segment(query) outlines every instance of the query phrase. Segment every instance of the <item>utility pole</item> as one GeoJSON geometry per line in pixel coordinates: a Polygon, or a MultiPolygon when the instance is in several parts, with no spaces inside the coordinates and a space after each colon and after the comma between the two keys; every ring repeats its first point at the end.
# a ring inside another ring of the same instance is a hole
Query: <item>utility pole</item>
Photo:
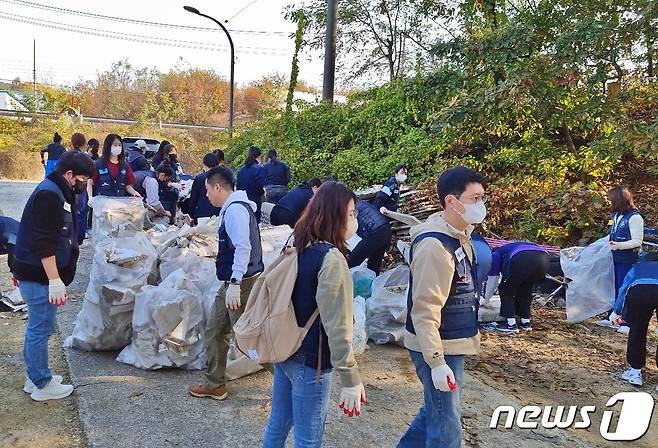
{"type": "Polygon", "coordinates": [[[323,78],[323,94],[322,99],[333,102],[334,96],[335,72],[336,50],[337,18],[337,14],[338,0],[328,0],[327,9],[326,34],[325,41],[324,71],[323,78]]]}

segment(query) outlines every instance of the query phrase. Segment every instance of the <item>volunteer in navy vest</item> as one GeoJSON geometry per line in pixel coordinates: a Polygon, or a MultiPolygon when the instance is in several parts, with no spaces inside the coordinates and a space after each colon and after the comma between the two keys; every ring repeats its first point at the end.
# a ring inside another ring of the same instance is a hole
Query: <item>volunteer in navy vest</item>
{"type": "MultiPolygon", "coordinates": [[[[621,378],[636,386],[643,386],[642,369],[646,366],[647,336],[650,322],[655,314],[658,319],[658,253],[650,253],[642,256],[628,273],[620,290],[619,294],[625,298],[623,308],[615,308],[616,314],[628,316],[631,323],[627,344],[627,361],[630,367],[624,371],[621,378]]],[[[658,347],[655,361],[658,368],[658,347]]],[[[658,391],[658,384],[655,390],[658,391]]]]}
{"type": "Polygon", "coordinates": [[[133,171],[137,171],[138,167],[142,166],[144,162],[148,163],[145,156],[145,152],[148,148],[145,141],[141,139],[137,139],[133,145],[130,149],[128,155],[128,162],[133,170],[133,171]]]}
{"type": "Polygon", "coordinates": [[[501,301],[500,316],[507,320],[501,325],[494,323],[485,328],[507,334],[514,334],[519,332],[519,327],[525,331],[531,331],[531,308],[533,297],[533,290],[545,279],[549,266],[549,256],[539,245],[529,242],[511,242],[494,250],[486,287],[485,298],[481,301],[481,305],[487,305],[497,288],[500,294],[501,301]],[[520,325],[517,327],[516,316],[520,317],[520,325]]]}
{"type": "Polygon", "coordinates": [[[394,176],[390,178],[386,181],[381,189],[377,194],[373,202],[381,211],[385,216],[386,210],[397,212],[399,206],[400,196],[400,186],[406,182],[408,174],[408,167],[404,163],[396,167],[394,176]]]}
{"type": "Polygon", "coordinates": [[[463,386],[464,356],[479,354],[480,342],[477,315],[478,300],[475,287],[477,268],[471,237],[474,225],[482,222],[486,216],[484,179],[479,173],[464,167],[454,167],[442,173],[438,179],[439,200],[445,211],[430,216],[427,221],[412,228],[411,269],[408,299],[408,311],[404,341],[424,390],[424,404],[397,447],[403,448],[420,446],[448,448],[460,447],[462,438],[460,392],[463,386]]]}
{"type": "Polygon", "coordinates": [[[59,158],[66,152],[66,148],[62,144],[62,137],[56,132],[55,132],[52,143],[45,148],[40,151],[42,165],[44,165],[45,169],[45,174],[46,176],[52,172],[59,158]],[[44,159],[44,154],[48,154],[47,162],[44,159]]]}
{"type": "Polygon", "coordinates": [[[292,175],[289,166],[278,159],[278,155],[275,149],[269,149],[267,155],[267,162],[264,166],[265,174],[265,183],[266,201],[275,204],[288,192],[288,185],[292,179],[292,175]]]}
{"type": "MultiPolygon", "coordinates": [[[[608,198],[611,204],[612,212],[610,223],[609,245],[612,250],[614,268],[615,292],[615,301],[619,300],[619,291],[626,275],[637,260],[642,246],[644,235],[644,219],[635,205],[631,192],[623,186],[612,188],[608,193],[608,198]]],[[[628,323],[624,316],[620,316],[613,312],[609,317],[610,322],[624,326],[628,323]]],[[[618,305],[619,309],[624,307],[618,305]]]]}
{"type": "MultiPolygon", "coordinates": [[[[212,205],[208,198],[205,183],[207,172],[211,169],[220,165],[220,158],[218,152],[213,152],[205,155],[202,162],[203,171],[197,174],[193,182],[192,187],[188,201],[188,205],[191,217],[198,222],[199,219],[208,218],[215,216],[219,216],[221,209],[212,205]]],[[[221,151],[221,161],[223,165],[224,155],[221,151]]]]}
{"type": "Polygon", "coordinates": [[[214,167],[206,173],[206,186],[208,198],[213,206],[220,208],[218,237],[219,245],[216,266],[217,277],[222,283],[206,324],[204,339],[208,360],[208,365],[204,384],[193,384],[188,387],[189,394],[198,397],[207,397],[219,400],[227,399],[226,378],[225,374],[229,344],[232,328],[244,311],[252,288],[257,278],[264,270],[260,234],[255,214],[256,204],[249,200],[245,192],[240,190],[234,192],[235,182],[232,171],[226,167],[214,167]]]}
{"type": "Polygon", "coordinates": [[[281,198],[273,208],[270,215],[270,223],[275,226],[282,225],[287,225],[293,228],[310,201],[323,182],[318,178],[312,178],[307,181],[301,183],[281,198]]]}
{"type": "MultiPolygon", "coordinates": [[[[82,244],[86,235],[88,216],[88,203],[89,199],[86,189],[85,191],[77,195],[76,201],[77,205],[77,235],[78,245],[82,244]]],[[[71,143],[72,151],[80,152],[90,155],[84,152],[86,141],[85,136],[81,133],[74,133],[71,137],[71,143]]]]}
{"type": "Polygon", "coordinates": [[[23,355],[28,378],[24,388],[35,402],[63,398],[71,394],[73,386],[61,384],[61,376],[53,375],[48,366],[48,340],[54,330],[57,308],[65,304],[68,298],[66,288],[74,279],[79,251],[76,238],[75,195],[85,190],[88,178],[94,173],[94,164],[86,154],[78,152],[67,152],[61,156],[53,172],[38,185],[28,200],[22,215],[14,252],[13,269],[19,284],[21,295],[28,306],[28,318],[23,355]]]}
{"type": "Polygon", "coordinates": [[[13,272],[13,257],[19,226],[19,222],[12,218],[4,216],[0,216],[0,255],[8,255],[7,264],[10,271],[13,272]]]}
{"type": "Polygon", "coordinates": [[[251,146],[248,151],[248,155],[243,167],[238,171],[237,178],[237,189],[245,191],[249,199],[257,205],[257,209],[256,214],[258,222],[260,222],[261,216],[261,206],[264,193],[265,177],[265,170],[261,164],[262,160],[262,154],[260,149],[255,146],[251,146]]]}
{"type": "Polygon", "coordinates": [[[134,173],[136,180],[134,187],[145,199],[145,203],[147,210],[148,219],[152,219],[163,216],[171,219],[173,213],[166,209],[161,201],[160,194],[163,189],[166,189],[173,176],[173,171],[170,166],[161,165],[155,174],[151,169],[146,159],[136,162],[137,171],[134,173]]]}
{"type": "Polygon", "coordinates": [[[88,185],[87,191],[90,197],[94,195],[117,197],[131,196],[142,199],[142,197],[132,186],[136,180],[133,172],[129,165],[125,160],[125,154],[121,137],[116,134],[109,134],[105,139],[101,158],[96,163],[96,169],[88,185]]]}
{"type": "Polygon", "coordinates": [[[356,206],[358,217],[358,228],[357,233],[361,240],[350,254],[348,260],[349,268],[359,266],[367,259],[367,267],[378,275],[380,273],[385,253],[391,244],[392,234],[391,225],[389,219],[383,215],[375,205],[363,200],[358,200],[356,206]]]}
{"type": "Polygon", "coordinates": [[[302,342],[298,351],[286,361],[274,365],[271,411],[263,442],[263,448],[283,448],[292,426],[295,446],[320,447],[331,397],[332,373],[335,369],[341,380],[340,407],[347,416],[360,416],[361,404],[366,402],[365,392],[353,351],[353,287],[352,278],[346,261],[347,247],[346,243],[355,233],[358,225],[355,206],[356,196],[343,184],[331,180],[322,185],[295,227],[294,243],[298,256],[298,273],[293,291],[292,300],[298,325],[304,327],[317,310],[319,315],[302,342]]]}

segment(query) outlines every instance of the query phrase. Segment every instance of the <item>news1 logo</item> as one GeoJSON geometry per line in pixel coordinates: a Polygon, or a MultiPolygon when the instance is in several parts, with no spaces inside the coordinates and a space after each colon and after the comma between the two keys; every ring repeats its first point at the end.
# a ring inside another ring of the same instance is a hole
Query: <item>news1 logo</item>
{"type": "MultiPolygon", "coordinates": [[[[503,413],[507,413],[504,423],[505,428],[512,428],[514,424],[521,429],[536,429],[541,422],[542,428],[551,429],[557,428],[564,429],[572,427],[576,429],[588,429],[592,423],[590,415],[596,412],[596,406],[569,406],[568,411],[565,406],[557,406],[553,415],[553,406],[546,406],[542,409],[538,406],[524,406],[517,412],[513,406],[506,405],[497,407],[493,412],[490,424],[491,429],[497,428],[503,413]],[[536,420],[541,416],[541,421],[536,420]]],[[[606,404],[606,408],[610,408],[621,402],[622,406],[619,414],[615,431],[611,432],[610,427],[616,411],[610,410],[604,411],[600,427],[600,433],[603,438],[609,441],[634,441],[642,437],[648,430],[654,410],[654,398],[646,392],[624,392],[617,394],[610,398],[606,404]]]]}

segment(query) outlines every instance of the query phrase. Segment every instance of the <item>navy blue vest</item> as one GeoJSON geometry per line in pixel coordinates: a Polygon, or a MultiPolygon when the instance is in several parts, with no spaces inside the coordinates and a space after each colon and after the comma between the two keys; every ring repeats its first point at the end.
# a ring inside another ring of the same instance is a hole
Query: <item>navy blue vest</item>
{"type": "Polygon", "coordinates": [[[67,267],[71,259],[71,255],[73,246],[73,220],[72,209],[66,201],[62,192],[57,184],[49,179],[45,179],[36,188],[28,200],[23,213],[19,227],[14,252],[14,259],[26,264],[37,267],[42,267],[41,259],[32,249],[34,215],[33,210],[34,202],[37,194],[42,191],[49,191],[55,193],[62,202],[64,207],[64,223],[58,239],[56,253],[56,263],[57,267],[62,268],[67,267]]]}
{"type": "Polygon", "coordinates": [[[385,229],[390,229],[390,222],[388,218],[383,215],[375,205],[363,200],[358,200],[356,206],[358,213],[358,228],[357,233],[361,238],[365,238],[385,229]]]}
{"type": "Polygon", "coordinates": [[[313,191],[307,184],[303,183],[293,189],[281,198],[275,207],[280,207],[285,209],[294,215],[297,221],[313,196],[313,191]]]}
{"type": "MultiPolygon", "coordinates": [[[[631,240],[631,235],[629,225],[629,221],[632,216],[640,214],[637,210],[628,210],[620,218],[618,213],[614,213],[612,217],[612,227],[610,233],[610,241],[623,242],[631,240]]],[[[615,262],[633,264],[638,260],[639,249],[612,250],[613,259],[615,262]]]]}
{"type": "MultiPolygon", "coordinates": [[[[313,312],[318,308],[316,298],[318,283],[318,276],[325,257],[333,245],[326,243],[317,243],[306,248],[298,258],[298,273],[293,292],[292,300],[298,325],[302,327],[306,325],[313,312]]],[[[297,355],[303,356],[304,364],[312,368],[317,368],[318,362],[320,335],[322,335],[322,351],[321,370],[332,368],[330,360],[330,351],[327,336],[319,319],[311,326],[298,351],[293,357],[297,355]]]]}
{"type": "Polygon", "coordinates": [[[99,177],[99,184],[95,189],[96,195],[106,196],[119,197],[128,195],[126,191],[127,180],[127,169],[128,165],[124,162],[119,166],[118,174],[116,178],[112,177],[109,169],[103,160],[99,159],[96,163],[96,165],[99,177]]]}
{"type": "Polygon", "coordinates": [[[140,170],[134,172],[136,180],[135,185],[132,187],[143,196],[142,197],[146,199],[146,190],[143,185],[144,181],[147,177],[155,178],[155,173],[150,170],[140,170]]]}
{"type": "MultiPolygon", "coordinates": [[[[435,238],[441,242],[447,251],[453,254],[455,265],[455,271],[448,299],[441,312],[441,325],[439,329],[441,339],[446,340],[474,337],[478,332],[478,308],[479,304],[474,285],[477,284],[477,259],[473,265],[466,256],[460,261],[455,253],[462,247],[459,240],[438,232],[429,232],[418,235],[413,242],[410,257],[410,263],[413,258],[413,249],[416,244],[426,238],[435,238]]],[[[413,306],[412,294],[413,286],[413,277],[410,272],[409,288],[407,302],[408,310],[406,328],[411,334],[416,334],[411,313],[413,306]]]]}
{"type": "MultiPolygon", "coordinates": [[[[260,232],[254,211],[248,203],[240,201],[236,201],[228,205],[229,208],[235,204],[240,204],[248,210],[250,219],[249,222],[251,251],[250,258],[244,278],[251,277],[264,271],[264,265],[262,259],[262,248],[260,238],[260,232]]],[[[225,216],[218,232],[219,246],[216,267],[217,278],[221,281],[230,281],[232,274],[232,269],[235,252],[235,248],[225,228],[225,216]]]]}

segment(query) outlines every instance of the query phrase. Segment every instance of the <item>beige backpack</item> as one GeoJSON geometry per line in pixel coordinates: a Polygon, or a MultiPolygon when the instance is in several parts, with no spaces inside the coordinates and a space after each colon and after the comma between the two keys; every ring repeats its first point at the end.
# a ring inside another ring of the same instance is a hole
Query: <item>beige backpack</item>
{"type": "Polygon", "coordinates": [[[292,300],[292,296],[298,272],[298,258],[296,249],[288,246],[266,270],[262,273],[253,286],[245,311],[233,327],[236,343],[239,349],[250,358],[260,364],[283,362],[296,353],[309,330],[319,316],[319,310],[315,310],[304,327],[298,326],[292,300]]]}

